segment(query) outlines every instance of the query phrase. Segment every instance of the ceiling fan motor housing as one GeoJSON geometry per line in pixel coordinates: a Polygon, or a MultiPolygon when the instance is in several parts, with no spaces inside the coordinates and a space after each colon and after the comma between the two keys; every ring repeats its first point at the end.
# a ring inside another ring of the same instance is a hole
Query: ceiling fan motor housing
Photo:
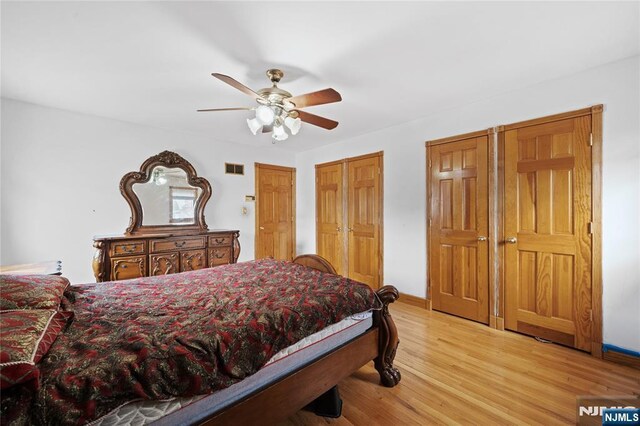
{"type": "Polygon", "coordinates": [[[266,74],[270,80],[271,80],[274,85],[280,82],[280,81],[284,75],[284,71],[277,69],[270,69],[268,70],[267,70],[266,74]]]}

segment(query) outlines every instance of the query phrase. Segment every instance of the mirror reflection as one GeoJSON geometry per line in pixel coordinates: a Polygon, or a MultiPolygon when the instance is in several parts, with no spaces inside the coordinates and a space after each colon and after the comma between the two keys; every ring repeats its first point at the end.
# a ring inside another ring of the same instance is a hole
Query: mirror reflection
{"type": "Polygon", "coordinates": [[[145,183],[137,183],[132,186],[133,190],[138,197],[143,211],[143,218],[142,225],[147,226],[170,225],[189,225],[195,223],[195,202],[201,194],[202,189],[189,185],[186,172],[180,168],[169,168],[161,166],[155,166],[151,173],[151,179],[145,183]]]}

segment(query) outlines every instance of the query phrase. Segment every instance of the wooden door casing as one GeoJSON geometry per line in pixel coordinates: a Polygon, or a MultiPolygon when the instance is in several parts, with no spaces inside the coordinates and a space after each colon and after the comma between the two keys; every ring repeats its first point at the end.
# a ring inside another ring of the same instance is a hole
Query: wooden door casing
{"type": "Polygon", "coordinates": [[[286,167],[256,163],[255,167],[256,189],[256,234],[255,255],[256,259],[268,257],[284,260],[292,260],[295,256],[295,169],[286,167]]]}
{"type": "Polygon", "coordinates": [[[505,260],[505,328],[541,337],[586,351],[591,351],[592,247],[589,227],[592,215],[592,171],[590,142],[591,115],[510,129],[505,131],[504,187],[505,195],[504,210],[505,260]]]}
{"type": "Polygon", "coordinates": [[[383,221],[382,164],[382,153],[347,159],[347,208],[348,226],[347,230],[348,272],[349,278],[368,284],[375,289],[380,287],[382,280],[382,225],[383,221]]]}
{"type": "Polygon", "coordinates": [[[344,161],[316,165],[316,253],[329,261],[334,267],[338,275],[346,275],[345,238],[346,227],[344,225],[344,191],[345,187],[343,183],[344,175],[344,161]]]}
{"type": "Polygon", "coordinates": [[[488,135],[428,146],[429,169],[429,217],[428,221],[429,239],[429,281],[433,309],[439,310],[486,324],[489,324],[489,277],[488,158],[488,135]]]}

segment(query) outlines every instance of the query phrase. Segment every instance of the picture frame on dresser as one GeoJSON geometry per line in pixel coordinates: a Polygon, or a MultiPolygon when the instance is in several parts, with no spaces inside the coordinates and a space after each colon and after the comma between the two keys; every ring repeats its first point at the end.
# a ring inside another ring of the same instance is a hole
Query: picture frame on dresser
{"type": "Polygon", "coordinates": [[[92,242],[95,249],[92,266],[96,282],[114,281],[183,272],[227,264],[236,263],[240,253],[239,230],[209,230],[204,215],[205,206],[212,194],[211,185],[205,178],[198,176],[194,167],[185,159],[172,151],[165,151],[151,157],[142,164],[139,171],[128,172],[120,181],[120,190],[131,210],[130,222],[124,234],[96,236],[92,242]],[[193,203],[193,217],[188,214],[179,221],[173,221],[173,192],[176,187],[196,194],[193,203]]]}

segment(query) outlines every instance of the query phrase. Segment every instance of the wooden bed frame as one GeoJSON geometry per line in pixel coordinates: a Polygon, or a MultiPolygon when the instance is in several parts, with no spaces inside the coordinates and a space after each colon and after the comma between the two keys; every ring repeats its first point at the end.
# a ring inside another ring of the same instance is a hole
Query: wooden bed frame
{"type": "MultiPolygon", "coordinates": [[[[341,380],[350,375],[372,360],[380,376],[382,386],[394,387],[401,379],[400,372],[392,365],[399,341],[396,327],[387,306],[399,298],[399,293],[395,287],[387,285],[375,292],[382,303],[381,309],[373,312],[373,326],[365,333],[304,367],[297,370],[275,383],[253,394],[233,405],[213,415],[201,424],[208,425],[255,424],[271,424],[289,417],[338,384],[341,380]]],[[[329,262],[320,256],[308,254],[296,257],[292,262],[325,272],[336,274],[335,270],[329,262]]]]}

